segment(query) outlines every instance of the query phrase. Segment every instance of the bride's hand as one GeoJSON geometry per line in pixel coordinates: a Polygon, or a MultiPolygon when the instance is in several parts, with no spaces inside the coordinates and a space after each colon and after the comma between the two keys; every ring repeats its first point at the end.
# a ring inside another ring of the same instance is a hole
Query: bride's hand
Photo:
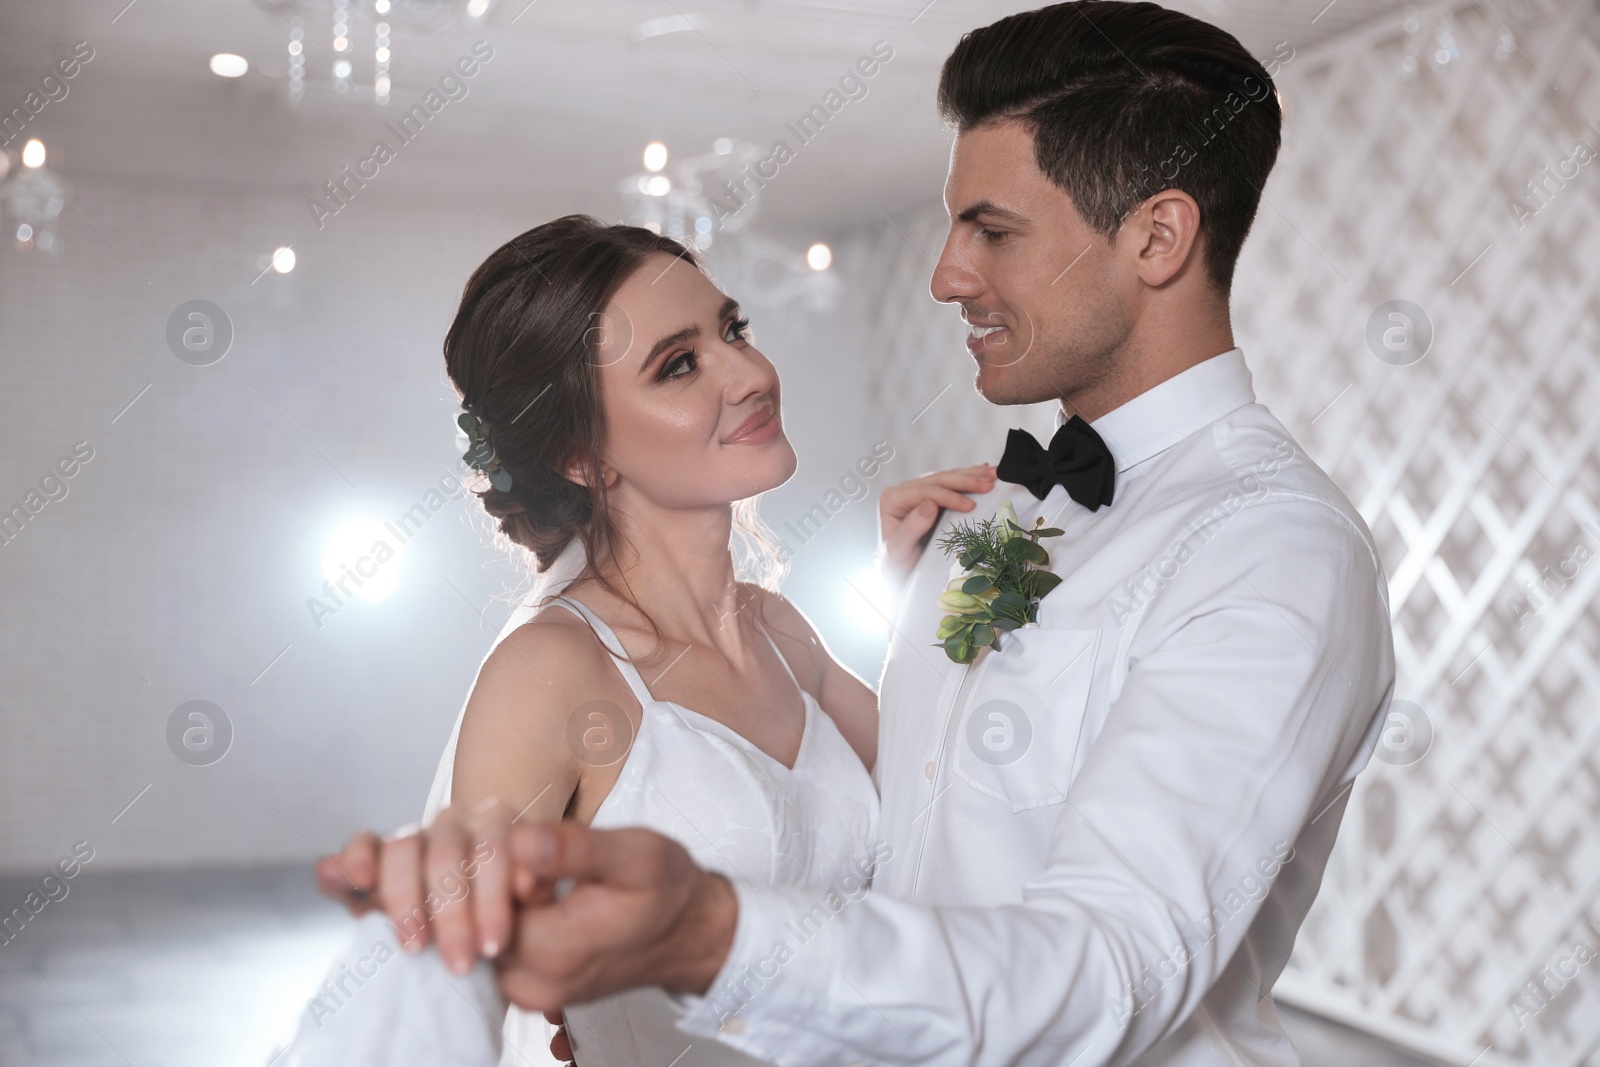
{"type": "Polygon", "coordinates": [[[407,828],[386,839],[370,831],[359,832],[338,855],[322,859],[316,867],[320,891],[344,903],[355,916],[379,907],[391,918],[402,947],[417,953],[433,939],[450,970],[464,974],[480,956],[492,959],[508,944],[512,931],[513,895],[526,900],[536,889],[533,877],[512,861],[507,843],[515,813],[495,800],[474,807],[454,806],[443,809],[428,829],[407,828]]]}
{"type": "Polygon", "coordinates": [[[894,485],[884,490],[879,499],[880,550],[886,577],[896,584],[907,576],[925,549],[922,541],[935,525],[942,507],[965,512],[976,506],[966,494],[986,492],[994,488],[996,479],[995,468],[991,463],[941,471],[894,485]]]}

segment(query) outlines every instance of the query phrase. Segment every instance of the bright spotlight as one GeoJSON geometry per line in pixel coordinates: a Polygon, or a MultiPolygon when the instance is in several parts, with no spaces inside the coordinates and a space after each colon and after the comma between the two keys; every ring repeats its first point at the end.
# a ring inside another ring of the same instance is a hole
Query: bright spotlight
{"type": "Polygon", "coordinates": [[[831,264],[832,258],[831,250],[828,245],[821,243],[816,243],[809,248],[806,254],[806,260],[809,267],[816,271],[823,271],[828,269],[831,264]]]}
{"type": "Polygon", "coordinates": [[[468,15],[475,18],[483,16],[486,12],[489,5],[488,0],[469,0],[467,7],[467,11],[468,15]]]}
{"type": "Polygon", "coordinates": [[[373,517],[349,521],[338,528],[330,537],[322,563],[323,573],[329,584],[342,595],[352,595],[368,602],[379,602],[397,591],[400,578],[395,540],[383,523],[373,517]]]}
{"type": "Polygon", "coordinates": [[[662,175],[656,175],[649,179],[645,189],[649,196],[664,196],[671,190],[671,180],[662,175]]]}
{"type": "Polygon", "coordinates": [[[36,168],[44,165],[46,158],[46,149],[44,143],[36,138],[26,141],[21,154],[21,160],[24,166],[31,168],[36,168]]]}
{"type": "Polygon", "coordinates": [[[235,78],[243,76],[248,70],[249,63],[244,57],[229,53],[219,53],[212,56],[209,63],[211,71],[216,75],[227,78],[235,78]]]}
{"type": "Polygon", "coordinates": [[[846,579],[845,596],[848,607],[847,614],[865,631],[875,634],[888,633],[895,608],[895,592],[877,569],[871,569],[856,573],[846,579]]]}
{"type": "Polygon", "coordinates": [[[667,163],[668,157],[668,149],[662,142],[656,141],[647,145],[643,153],[643,164],[646,169],[653,173],[661,171],[667,163]]]}
{"type": "Polygon", "coordinates": [[[287,274],[294,269],[296,262],[296,255],[292,248],[285,246],[276,249],[272,255],[272,268],[280,274],[287,274]]]}

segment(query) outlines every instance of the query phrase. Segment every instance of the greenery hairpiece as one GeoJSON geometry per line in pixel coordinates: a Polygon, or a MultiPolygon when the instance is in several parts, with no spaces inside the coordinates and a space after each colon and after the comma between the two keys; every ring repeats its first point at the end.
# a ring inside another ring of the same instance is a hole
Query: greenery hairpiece
{"type": "Polygon", "coordinates": [[[457,424],[468,436],[471,445],[462,457],[469,466],[486,474],[491,484],[500,491],[509,491],[513,481],[487,439],[488,428],[486,422],[469,407],[457,417],[457,424]]]}

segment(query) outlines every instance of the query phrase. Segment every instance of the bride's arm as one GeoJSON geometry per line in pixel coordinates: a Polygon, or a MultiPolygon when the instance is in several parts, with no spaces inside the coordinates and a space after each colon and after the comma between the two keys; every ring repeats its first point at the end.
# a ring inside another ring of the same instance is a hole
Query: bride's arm
{"type": "Polygon", "coordinates": [[[594,691],[595,638],[585,629],[544,620],[522,625],[503,639],[484,662],[472,689],[463,718],[452,779],[451,805],[472,807],[497,799],[526,821],[559,819],[580,785],[581,764],[565,739],[571,709],[586,699],[575,694],[603,695],[594,691]]]}
{"type": "Polygon", "coordinates": [[[525,897],[534,886],[515,882],[507,842],[513,821],[559,820],[582,783],[582,765],[566,740],[570,711],[589,697],[606,694],[607,679],[600,671],[598,646],[586,629],[542,621],[523,625],[498,644],[479,670],[463,718],[453,776],[451,802],[426,829],[404,828],[386,840],[369,831],[358,834],[339,853],[320,862],[317,871],[322,891],[344,902],[356,915],[378,907],[391,917],[403,947],[417,952],[433,940],[452,969],[463,970],[480,955],[493,957],[510,942],[512,896],[525,897]]]}

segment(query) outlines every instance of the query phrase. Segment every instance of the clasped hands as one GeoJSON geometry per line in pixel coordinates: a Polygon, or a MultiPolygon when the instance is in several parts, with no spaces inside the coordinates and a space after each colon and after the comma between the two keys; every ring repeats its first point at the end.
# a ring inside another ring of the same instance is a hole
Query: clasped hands
{"type": "Polygon", "coordinates": [[[520,823],[504,804],[492,800],[472,808],[448,807],[425,829],[409,828],[385,839],[365,831],[316,866],[319,888],[358,915],[379,908],[392,919],[402,948],[415,953],[434,943],[451,971],[465,974],[480,958],[494,961],[502,994],[514,1005],[554,1016],[562,1007],[638,986],[659,986],[671,992],[703,994],[710,987],[732,944],[738,900],[728,880],[698,867],[681,845],[645,829],[596,830],[569,822],[520,823]]]}

